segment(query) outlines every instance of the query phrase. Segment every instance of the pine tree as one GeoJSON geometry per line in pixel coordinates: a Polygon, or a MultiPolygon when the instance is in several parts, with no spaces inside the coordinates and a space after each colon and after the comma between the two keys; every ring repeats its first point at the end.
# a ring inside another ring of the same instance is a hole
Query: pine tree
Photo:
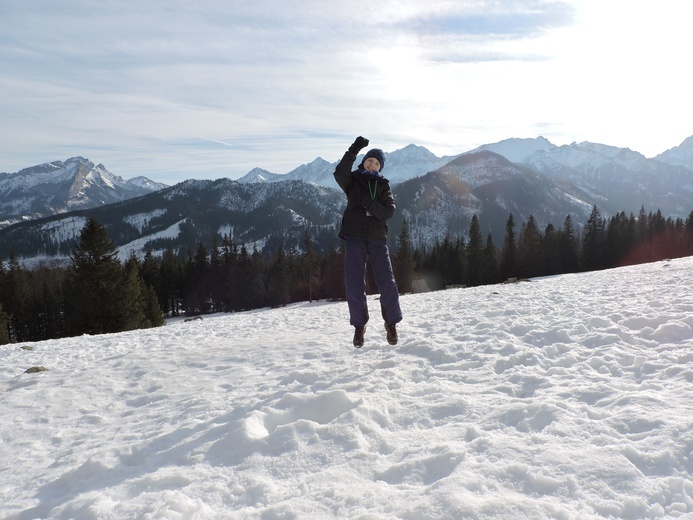
{"type": "Polygon", "coordinates": [[[513,214],[510,212],[506,225],[506,234],[503,247],[501,252],[500,273],[502,280],[506,280],[509,278],[518,276],[518,264],[517,266],[518,259],[517,248],[514,229],[515,225],[513,214]]]}
{"type": "Polygon", "coordinates": [[[16,257],[13,253],[10,257],[9,268],[5,276],[5,285],[4,289],[6,293],[4,300],[6,307],[10,313],[9,324],[9,330],[10,340],[13,342],[32,341],[31,332],[32,327],[31,320],[32,297],[29,282],[29,275],[27,271],[21,267],[16,257]]]}
{"type": "Polygon", "coordinates": [[[65,278],[65,268],[49,268],[45,266],[40,266],[31,272],[33,292],[35,320],[35,329],[33,340],[43,340],[61,337],[65,335],[65,328],[63,316],[63,289],[65,278]]]}
{"type": "MultiPolygon", "coordinates": [[[[3,337],[3,330],[7,337],[7,342],[9,342],[9,315],[5,314],[2,314],[2,308],[4,304],[6,309],[6,301],[8,298],[9,292],[6,281],[7,277],[4,261],[0,259],[0,337],[3,337]]],[[[2,344],[1,340],[0,344],[2,344]]]]}
{"type": "Polygon", "coordinates": [[[145,320],[143,327],[156,327],[164,325],[165,321],[161,306],[155,291],[151,286],[144,284],[142,288],[143,307],[143,312],[145,320]]]}
{"type": "Polygon", "coordinates": [[[250,282],[250,289],[249,293],[251,298],[250,308],[259,308],[267,305],[268,296],[267,295],[267,289],[264,281],[266,268],[264,259],[262,255],[257,249],[256,245],[254,245],[250,265],[250,274],[249,278],[250,282]]]}
{"type": "Polygon", "coordinates": [[[116,256],[118,251],[109,239],[105,228],[93,218],[90,218],[81,232],[79,242],[71,255],[72,264],[67,274],[65,293],[65,308],[67,331],[69,335],[96,334],[120,331],[127,319],[124,315],[128,306],[132,303],[124,300],[123,286],[124,282],[123,268],[116,256]]]}
{"type": "Polygon", "coordinates": [[[185,313],[191,315],[208,313],[210,309],[211,298],[210,283],[210,265],[207,254],[207,250],[203,243],[200,242],[194,255],[190,248],[188,252],[188,258],[185,269],[185,287],[184,307],[185,313]]]}
{"type": "Polygon", "coordinates": [[[543,262],[546,275],[553,275],[563,273],[563,268],[560,258],[560,249],[559,245],[560,241],[560,236],[551,223],[546,228],[543,237],[542,245],[543,255],[543,262]]]}
{"type": "Polygon", "coordinates": [[[209,270],[206,278],[206,282],[208,287],[210,303],[210,307],[209,311],[214,312],[219,312],[224,310],[224,302],[226,294],[225,287],[225,283],[227,279],[223,263],[222,254],[218,246],[216,238],[214,238],[210,254],[210,261],[209,270]]]}
{"type": "Polygon", "coordinates": [[[160,285],[160,263],[154,258],[151,248],[146,250],[144,257],[140,266],[140,277],[144,283],[144,284],[153,288],[158,288],[160,285]]]}
{"type": "Polygon", "coordinates": [[[451,259],[452,275],[450,283],[454,285],[462,285],[465,283],[466,275],[466,260],[465,256],[466,246],[465,241],[463,237],[459,237],[455,242],[451,254],[451,259]]]}
{"type": "Polygon", "coordinates": [[[181,311],[182,301],[184,292],[183,285],[184,277],[183,273],[184,269],[181,260],[177,257],[172,248],[169,247],[164,253],[159,270],[159,284],[156,290],[158,299],[161,304],[162,311],[168,316],[178,316],[181,311]]]}
{"type": "Polygon", "coordinates": [[[635,228],[631,228],[631,221],[634,225],[635,220],[632,214],[630,220],[623,211],[612,216],[606,229],[605,256],[605,261],[607,266],[622,265],[622,262],[630,263],[626,259],[627,255],[631,252],[635,243],[635,228]]]}
{"type": "Polygon", "coordinates": [[[466,249],[466,267],[465,274],[466,284],[470,286],[476,286],[484,283],[483,269],[484,257],[483,246],[478,217],[474,214],[471,220],[469,232],[469,240],[466,249]]]}
{"type": "Polygon", "coordinates": [[[0,304],[2,304],[7,294],[8,294],[6,286],[6,280],[7,276],[6,271],[4,260],[0,259],[0,304]]]}
{"type": "Polygon", "coordinates": [[[648,218],[644,206],[641,206],[638,214],[637,221],[637,240],[638,244],[644,244],[648,239],[648,218]]]}
{"type": "Polygon", "coordinates": [[[518,247],[518,260],[521,275],[525,277],[534,277],[544,274],[542,239],[541,235],[533,215],[530,215],[527,222],[523,223],[519,238],[518,247]]]}
{"type": "Polygon", "coordinates": [[[9,316],[3,311],[3,307],[0,301],[0,345],[6,344],[10,343],[10,339],[8,327],[9,321],[9,316]]]}
{"type": "Polygon", "coordinates": [[[124,266],[124,274],[122,287],[121,291],[123,296],[122,301],[123,309],[121,309],[122,317],[119,329],[125,331],[148,327],[149,325],[144,315],[144,301],[141,283],[140,282],[138,262],[137,258],[133,253],[124,266]]]}
{"type": "Polygon", "coordinates": [[[247,279],[246,268],[244,264],[247,259],[247,251],[243,245],[240,255],[237,244],[227,235],[224,235],[222,242],[222,252],[221,256],[222,264],[222,269],[220,285],[223,291],[222,299],[223,305],[223,310],[227,312],[240,310],[245,308],[243,301],[249,297],[246,287],[247,279]]]}
{"type": "Polygon", "coordinates": [[[156,327],[164,324],[163,314],[155,292],[152,287],[146,284],[142,276],[142,270],[137,258],[133,255],[127,262],[125,267],[124,300],[128,302],[126,311],[124,312],[125,320],[122,330],[131,330],[135,329],[156,327]]]}
{"type": "Polygon", "coordinates": [[[688,255],[693,255],[693,211],[691,211],[685,222],[685,226],[684,233],[685,231],[686,253],[688,255]]]}
{"type": "Polygon", "coordinates": [[[228,291],[227,298],[228,306],[227,310],[234,311],[247,310],[253,307],[252,265],[251,258],[245,245],[242,245],[239,252],[235,245],[229,251],[228,259],[224,261],[228,270],[228,291]]]}
{"type": "Polygon", "coordinates": [[[397,240],[397,250],[393,260],[393,269],[396,282],[400,293],[412,292],[412,284],[414,277],[414,265],[413,254],[410,240],[408,220],[405,218],[402,223],[402,227],[397,240]]]}
{"type": "Polygon", "coordinates": [[[429,277],[429,287],[432,289],[442,289],[449,285],[459,285],[464,283],[464,277],[465,269],[464,262],[465,244],[462,238],[452,241],[449,236],[446,236],[442,243],[437,243],[434,247],[426,267],[427,270],[435,273],[437,280],[429,277]]]}
{"type": "Polygon", "coordinates": [[[563,272],[571,273],[579,271],[579,248],[578,241],[571,217],[569,214],[565,220],[559,238],[559,254],[560,262],[563,268],[563,272]]]}
{"type": "Polygon", "coordinates": [[[338,300],[342,300],[345,298],[344,277],[344,241],[340,240],[337,250],[331,246],[322,263],[321,270],[322,286],[322,298],[328,299],[333,301],[338,300]]]}
{"type": "Polygon", "coordinates": [[[667,224],[659,208],[654,215],[650,214],[649,219],[649,232],[651,240],[651,253],[650,260],[653,261],[666,257],[665,247],[667,224]]]}
{"type": "Polygon", "coordinates": [[[583,235],[582,264],[586,271],[598,270],[607,267],[605,251],[606,237],[606,224],[595,204],[588,219],[583,235]]]}
{"type": "Polygon", "coordinates": [[[10,317],[3,309],[3,305],[4,305],[9,293],[7,286],[7,276],[4,261],[0,260],[0,345],[10,343],[9,323],[10,317]]]}
{"type": "Polygon", "coordinates": [[[267,277],[267,293],[270,306],[275,307],[286,305],[290,300],[290,273],[289,260],[284,247],[284,242],[281,241],[270,270],[267,277]]]}
{"type": "Polygon", "coordinates": [[[313,236],[313,232],[310,226],[306,226],[302,239],[303,252],[298,256],[289,258],[291,266],[290,271],[294,274],[290,277],[293,281],[290,288],[291,301],[312,301],[316,298],[320,292],[319,259],[316,250],[313,236]]]}
{"type": "Polygon", "coordinates": [[[497,252],[492,237],[491,232],[487,236],[486,244],[483,251],[483,255],[481,281],[482,284],[488,284],[497,283],[499,281],[499,271],[498,267],[497,252]]]}

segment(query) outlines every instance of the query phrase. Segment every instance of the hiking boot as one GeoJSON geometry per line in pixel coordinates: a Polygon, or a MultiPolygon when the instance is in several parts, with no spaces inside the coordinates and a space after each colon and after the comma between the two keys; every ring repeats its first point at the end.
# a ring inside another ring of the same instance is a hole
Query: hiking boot
{"type": "Polygon", "coordinates": [[[365,327],[355,327],[355,331],[353,339],[353,343],[354,347],[359,348],[363,346],[364,345],[364,341],[365,327]]]}
{"type": "Polygon", "coordinates": [[[387,332],[387,340],[390,345],[396,345],[398,342],[398,338],[395,324],[389,324],[385,323],[385,328],[387,332]]]}

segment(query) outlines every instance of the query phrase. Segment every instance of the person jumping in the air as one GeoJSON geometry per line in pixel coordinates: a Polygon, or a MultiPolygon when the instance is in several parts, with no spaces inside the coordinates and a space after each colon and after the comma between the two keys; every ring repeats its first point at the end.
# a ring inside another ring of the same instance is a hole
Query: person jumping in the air
{"type": "Polygon", "coordinates": [[[387,242],[387,220],[393,216],[396,206],[389,182],[381,173],[385,164],[385,156],[382,150],[375,148],[368,151],[356,170],[351,170],[359,152],[369,144],[369,139],[359,136],[349,148],[337,166],[333,176],[347,196],[347,206],[343,215],[339,237],[345,240],[345,260],[344,267],[346,296],[350,315],[350,322],[355,328],[353,343],[359,349],[364,343],[364,334],[369,317],[366,294],[366,265],[370,261],[380,298],[381,310],[385,325],[388,344],[395,345],[398,340],[396,326],[402,319],[398,291],[391,264],[387,242]]]}

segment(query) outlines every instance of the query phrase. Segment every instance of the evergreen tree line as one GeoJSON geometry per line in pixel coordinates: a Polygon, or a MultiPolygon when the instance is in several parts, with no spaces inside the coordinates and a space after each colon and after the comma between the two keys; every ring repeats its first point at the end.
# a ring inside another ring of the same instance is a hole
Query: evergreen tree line
{"type": "Polygon", "coordinates": [[[34,341],[87,334],[99,334],[125,331],[162,325],[164,320],[155,292],[141,277],[139,264],[134,257],[123,264],[117,258],[117,251],[113,243],[109,240],[105,229],[95,219],[90,219],[80,233],[79,243],[72,253],[72,265],[67,268],[41,266],[33,271],[22,268],[15,257],[11,256],[7,267],[0,261],[0,343],[34,341]]]}
{"type": "MultiPolygon", "coordinates": [[[[0,343],[34,341],[60,337],[115,332],[161,325],[165,317],[239,311],[318,299],[344,299],[342,248],[316,252],[310,227],[306,230],[301,254],[286,251],[282,242],[273,255],[267,256],[238,244],[226,236],[208,247],[201,243],[183,253],[169,249],[158,259],[149,250],[141,260],[133,256],[122,264],[117,258],[117,251],[103,227],[91,218],[81,233],[69,268],[41,266],[32,270],[23,269],[12,256],[7,266],[0,261],[0,343]]],[[[472,217],[467,237],[448,237],[429,248],[412,248],[408,223],[404,221],[392,253],[393,268],[400,292],[412,292],[416,280],[425,279],[428,289],[437,290],[452,285],[471,286],[498,283],[508,280],[600,269],[693,255],[693,211],[686,220],[664,218],[660,212],[647,214],[642,207],[637,217],[620,213],[608,219],[603,217],[595,206],[584,228],[579,230],[568,215],[560,229],[549,224],[542,232],[532,215],[517,230],[513,215],[509,215],[503,244],[498,249],[490,233],[484,239],[476,214],[472,217]]],[[[367,285],[369,293],[377,291],[370,272],[367,285]]]]}

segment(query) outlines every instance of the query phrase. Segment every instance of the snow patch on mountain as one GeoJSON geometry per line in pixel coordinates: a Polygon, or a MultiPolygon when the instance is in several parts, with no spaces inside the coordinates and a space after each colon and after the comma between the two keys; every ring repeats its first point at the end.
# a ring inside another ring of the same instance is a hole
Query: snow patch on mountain
{"type": "Polygon", "coordinates": [[[251,170],[244,176],[238,179],[238,182],[243,183],[256,183],[277,182],[285,178],[279,174],[270,172],[261,168],[257,167],[251,170]]]}
{"type": "Polygon", "coordinates": [[[146,177],[142,176],[138,176],[127,180],[128,184],[142,188],[143,188],[149,191],[158,191],[167,187],[168,185],[158,182],[153,181],[146,177]]]}
{"type": "Polygon", "coordinates": [[[179,236],[180,232],[180,225],[184,223],[187,219],[182,219],[162,231],[142,237],[119,247],[117,256],[123,263],[133,255],[141,257],[141,252],[150,249],[154,257],[162,257],[166,249],[159,249],[155,250],[148,248],[148,244],[154,240],[163,239],[173,239],[179,236]]]}
{"type": "Polygon", "coordinates": [[[66,241],[77,241],[81,233],[87,222],[87,218],[83,216],[72,216],[56,221],[51,221],[41,225],[38,229],[41,234],[50,238],[53,243],[58,243],[66,241]]]}
{"type": "Polygon", "coordinates": [[[140,213],[124,217],[124,222],[132,226],[140,232],[149,225],[149,221],[154,218],[160,217],[166,214],[166,209],[158,209],[153,211],[145,213],[140,213]]]}
{"type": "Polygon", "coordinates": [[[227,237],[232,240],[234,239],[234,235],[235,225],[226,224],[221,226],[217,229],[217,233],[221,236],[223,237],[227,237]]]}

